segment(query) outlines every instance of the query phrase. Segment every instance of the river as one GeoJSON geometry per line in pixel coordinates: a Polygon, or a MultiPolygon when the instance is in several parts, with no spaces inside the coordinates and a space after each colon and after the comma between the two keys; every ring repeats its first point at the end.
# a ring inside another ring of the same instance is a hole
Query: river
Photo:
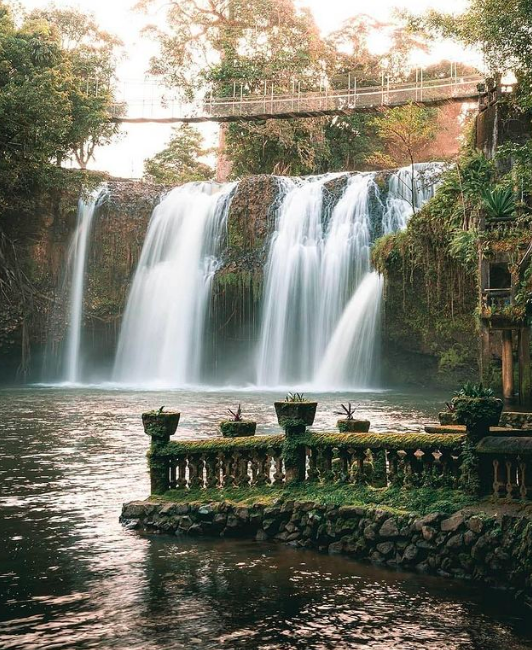
{"type": "MultiPolygon", "coordinates": [[[[28,650],[98,649],[171,650],[182,648],[317,649],[371,648],[375,650],[519,650],[532,647],[532,626],[529,613],[520,609],[509,596],[474,584],[388,570],[337,557],[268,543],[148,536],[124,529],[118,521],[122,501],[146,497],[149,491],[145,454],[149,443],[140,423],[141,411],[162,406],[180,408],[183,417],[177,436],[212,436],[226,409],[242,404],[244,413],[259,420],[259,433],[276,430],[272,401],[279,396],[272,393],[203,391],[163,393],[92,389],[33,388],[0,390],[0,511],[0,648],[28,650]]],[[[424,422],[433,420],[443,396],[385,393],[321,396],[316,428],[332,427],[338,402],[351,398],[379,430],[420,428],[424,422]]]]}

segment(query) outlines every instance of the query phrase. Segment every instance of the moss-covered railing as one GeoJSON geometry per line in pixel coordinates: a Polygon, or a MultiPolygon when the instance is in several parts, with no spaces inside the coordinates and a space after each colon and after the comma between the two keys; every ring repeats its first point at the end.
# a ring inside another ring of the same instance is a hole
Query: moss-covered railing
{"type": "Polygon", "coordinates": [[[476,445],[476,451],[480,459],[480,489],[483,494],[492,493],[496,498],[523,499],[532,499],[532,437],[500,436],[486,436],[476,445]]]}
{"type": "Polygon", "coordinates": [[[149,458],[152,493],[161,494],[170,489],[216,488],[269,485],[280,485],[291,481],[340,482],[379,486],[394,485],[423,485],[444,484],[457,486],[464,435],[437,435],[421,433],[382,433],[344,434],[307,432],[296,436],[282,434],[231,439],[219,438],[171,442],[153,438],[149,458]]]}

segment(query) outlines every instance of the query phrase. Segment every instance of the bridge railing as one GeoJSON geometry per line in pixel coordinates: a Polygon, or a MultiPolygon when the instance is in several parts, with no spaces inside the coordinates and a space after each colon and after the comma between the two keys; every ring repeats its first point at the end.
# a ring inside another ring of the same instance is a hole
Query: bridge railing
{"type": "Polygon", "coordinates": [[[420,79],[415,82],[397,83],[386,83],[380,86],[362,86],[354,80],[348,89],[325,89],[314,91],[301,91],[287,92],[281,88],[276,88],[274,83],[265,84],[261,93],[247,94],[243,85],[233,90],[232,96],[227,97],[211,96],[200,102],[186,104],[176,99],[135,101],[118,103],[111,109],[111,117],[119,121],[209,121],[253,118],[263,116],[267,117],[299,115],[339,114],[360,110],[368,110],[384,106],[399,106],[410,102],[429,103],[457,99],[475,99],[479,95],[477,86],[484,79],[479,75],[425,80],[420,79]]]}

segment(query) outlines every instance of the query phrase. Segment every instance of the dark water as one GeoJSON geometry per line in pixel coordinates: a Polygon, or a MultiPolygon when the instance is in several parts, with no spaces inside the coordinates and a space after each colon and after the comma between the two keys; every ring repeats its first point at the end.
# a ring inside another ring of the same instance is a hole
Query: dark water
{"type": "MultiPolygon", "coordinates": [[[[148,407],[179,406],[183,413],[180,435],[210,435],[225,409],[241,401],[247,413],[265,423],[263,431],[273,428],[272,395],[204,393],[127,393],[115,391],[30,389],[0,391],[0,649],[124,648],[173,650],[178,648],[313,649],[359,648],[386,649],[518,650],[532,647],[531,617],[504,594],[469,584],[388,571],[340,558],[255,542],[144,537],[120,527],[118,517],[122,501],[148,495],[145,453],[149,442],[140,425],[139,413],[148,407]]],[[[362,415],[368,415],[381,428],[411,426],[433,418],[438,406],[433,395],[422,400],[409,395],[382,394],[358,396],[362,415]]],[[[339,397],[321,397],[319,427],[330,425],[336,417],[331,413],[339,397]]]]}

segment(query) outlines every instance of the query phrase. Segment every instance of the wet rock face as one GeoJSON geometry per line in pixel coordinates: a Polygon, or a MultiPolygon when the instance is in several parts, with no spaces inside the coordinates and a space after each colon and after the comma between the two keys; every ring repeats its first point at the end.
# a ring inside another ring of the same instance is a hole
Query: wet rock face
{"type": "MultiPolygon", "coordinates": [[[[17,257],[24,272],[35,289],[35,297],[29,305],[24,305],[19,295],[13,296],[8,309],[3,310],[9,318],[0,319],[0,366],[5,373],[0,378],[12,382],[23,357],[28,357],[29,373],[25,379],[39,377],[34,372],[41,370],[45,344],[54,346],[54,356],[58,356],[59,346],[64,337],[67,325],[68,293],[63,286],[70,242],[76,227],[78,198],[84,190],[77,175],[73,175],[71,183],[68,177],[63,190],[52,195],[39,197],[31,211],[24,215],[6,215],[2,225],[5,232],[16,244],[17,257]]],[[[90,182],[95,186],[103,179],[108,185],[109,197],[98,210],[95,216],[88,257],[84,315],[84,329],[101,349],[94,352],[107,356],[114,345],[118,320],[123,310],[128,287],[141,250],[150,216],[164,189],[159,186],[127,180],[97,178],[90,182]]]]}
{"type": "Polygon", "coordinates": [[[226,502],[205,504],[175,504],[148,500],[124,504],[120,520],[128,528],[172,534],[210,535],[225,537],[249,537],[261,542],[271,541],[338,554],[345,554],[376,563],[436,574],[446,577],[474,579],[505,588],[521,591],[527,601],[532,602],[532,578],[529,569],[532,558],[532,522],[530,518],[505,515],[501,517],[474,514],[456,513],[450,516],[439,513],[418,517],[411,515],[393,515],[372,507],[342,507],[317,505],[311,502],[278,501],[272,506],[255,505],[242,508],[226,502]]]}

